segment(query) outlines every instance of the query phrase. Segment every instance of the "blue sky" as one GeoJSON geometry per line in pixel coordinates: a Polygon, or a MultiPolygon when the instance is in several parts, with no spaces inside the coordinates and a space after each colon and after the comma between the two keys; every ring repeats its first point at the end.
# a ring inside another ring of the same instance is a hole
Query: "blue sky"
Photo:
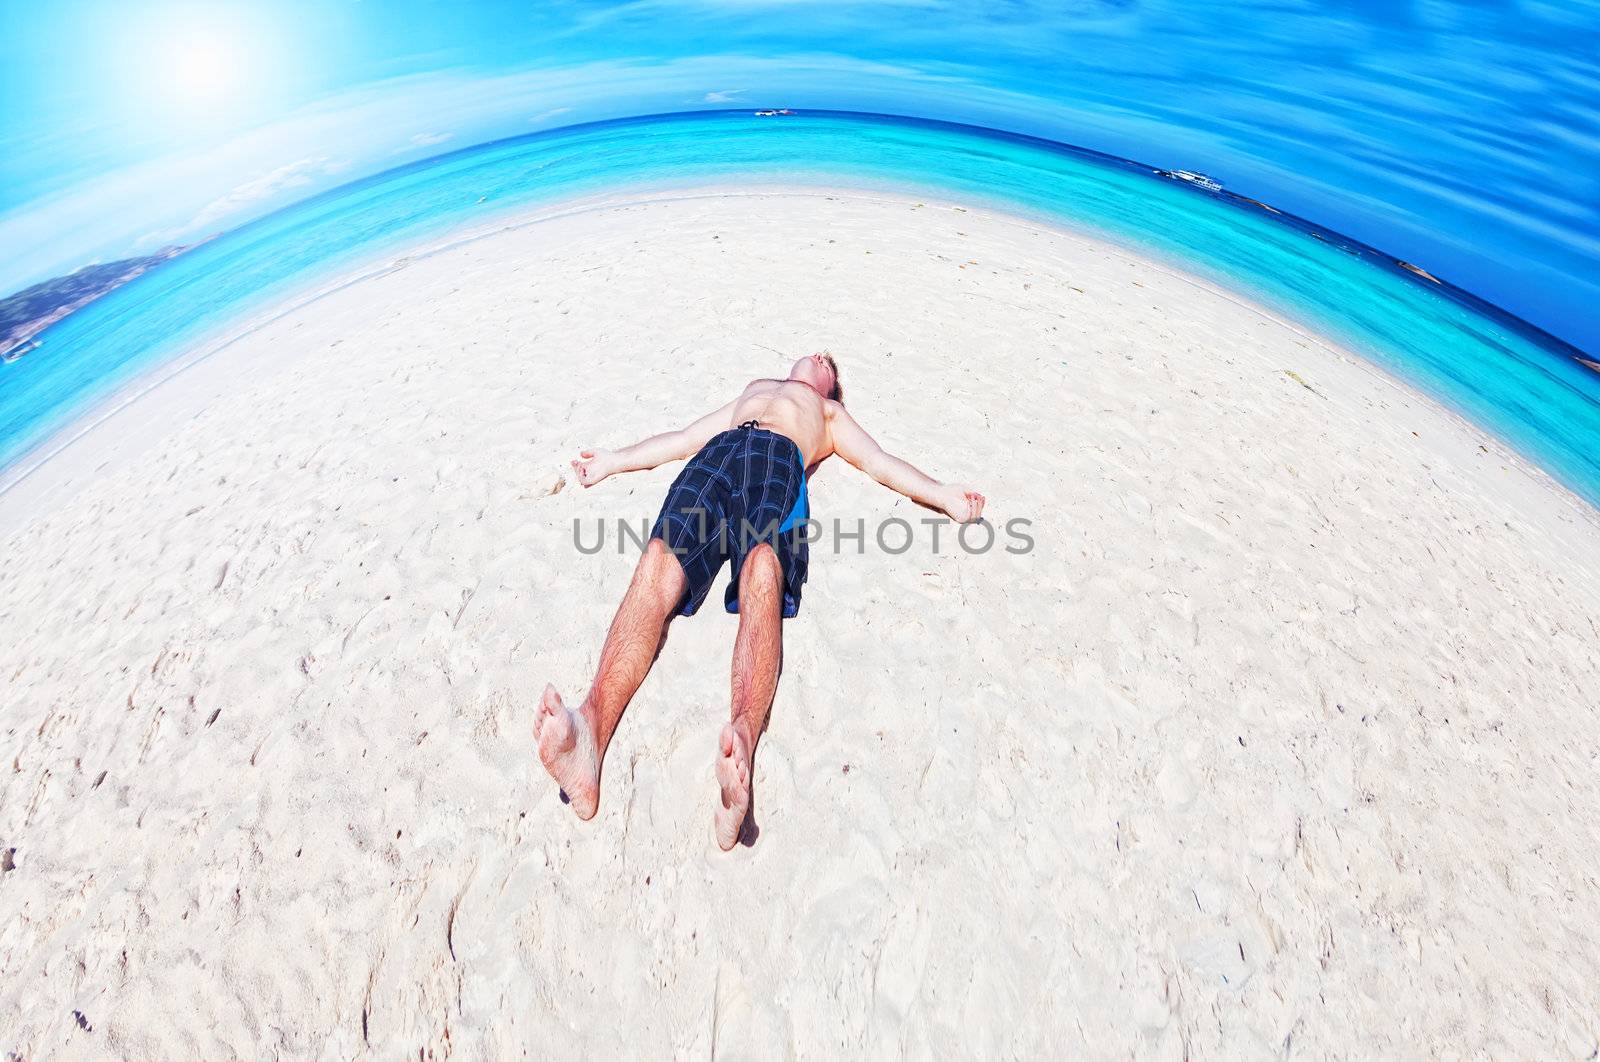
{"type": "Polygon", "coordinates": [[[196,239],[362,175],[478,141],[603,117],[726,106],[782,105],[872,110],[954,119],[1047,136],[1163,165],[1208,170],[1242,193],[1257,196],[1420,263],[1590,350],[1600,349],[1600,327],[1588,310],[1600,300],[1600,12],[1589,3],[1393,3],[1342,5],[1114,0],[956,4],[930,0],[861,4],[764,0],[633,0],[621,3],[477,3],[395,0],[198,3],[0,2],[0,32],[14,44],[0,77],[0,291],[91,262],[196,239]]]}

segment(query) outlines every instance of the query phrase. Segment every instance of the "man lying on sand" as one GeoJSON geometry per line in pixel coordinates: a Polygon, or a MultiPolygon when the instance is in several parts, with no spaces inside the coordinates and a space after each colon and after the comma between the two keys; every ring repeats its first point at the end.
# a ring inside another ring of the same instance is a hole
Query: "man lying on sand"
{"type": "Polygon", "coordinates": [[[534,726],[541,760],[582,820],[596,814],[603,757],[621,716],[651,667],[668,622],[675,614],[692,615],[703,602],[724,560],[732,562],[724,607],[740,617],[732,661],[732,720],[722,730],[716,767],[721,794],[714,834],[723,851],[734,847],[749,808],[753,755],[775,692],[781,656],[781,620],[796,615],[809,561],[803,526],[808,517],[806,479],[822,460],[835,453],[892,490],[963,523],[979,520],[986,499],[972,490],[935,481],[905,461],[886,453],[844,409],[835,361],[825,353],[797,360],[786,380],[761,379],[751,382],[735,400],[680,430],[657,435],[619,451],[585,450],[572,463],[580,483],[589,488],[613,474],[653,468],[672,460],[691,458],[670,488],[647,545],[607,635],[591,690],[577,711],[568,710],[553,686],[546,686],[534,726]]]}

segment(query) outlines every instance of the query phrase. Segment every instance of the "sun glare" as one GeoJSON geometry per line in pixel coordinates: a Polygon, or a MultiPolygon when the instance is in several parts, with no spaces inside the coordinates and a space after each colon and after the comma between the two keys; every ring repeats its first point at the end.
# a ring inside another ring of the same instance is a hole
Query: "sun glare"
{"type": "Polygon", "coordinates": [[[241,65],[224,42],[210,38],[201,37],[182,43],[175,51],[167,68],[167,76],[173,88],[182,93],[226,94],[230,86],[230,75],[241,70],[241,65]]]}
{"type": "Polygon", "coordinates": [[[136,114],[138,122],[145,127],[179,132],[225,126],[242,120],[272,99],[282,63],[276,62],[276,26],[241,9],[181,7],[165,9],[120,27],[120,32],[107,27],[109,51],[113,54],[118,100],[136,114]]]}

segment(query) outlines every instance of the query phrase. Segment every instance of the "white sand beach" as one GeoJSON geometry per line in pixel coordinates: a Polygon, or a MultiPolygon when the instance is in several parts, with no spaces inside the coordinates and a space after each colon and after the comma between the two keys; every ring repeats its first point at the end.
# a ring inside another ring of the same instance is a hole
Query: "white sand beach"
{"type": "Polygon", "coordinates": [[[525,218],[298,304],[108,417],[0,498],[1,733],[0,850],[0,1052],[16,1058],[683,1057],[1596,1057],[1600,1010],[1600,516],[1493,439],[1365,362],[1207,284],[1100,241],[980,209],[873,194],[775,190],[662,195],[525,218]],[[946,535],[893,555],[869,541],[879,520],[929,516],[834,460],[811,481],[813,514],[869,526],[865,550],[815,548],[801,616],[786,623],[784,670],[755,769],[755,842],[723,855],[711,839],[714,743],[728,712],[728,657],[737,620],[713,606],[678,623],[611,745],[598,817],[578,823],[534,757],[532,713],[546,681],[579,700],[637,552],[580,553],[573,523],[653,518],[675,466],[579,488],[565,477],[572,454],[679,426],[799,355],[836,354],[853,415],[893,453],[986,493],[998,547],[969,555],[946,535]],[[1005,553],[1004,525],[1031,519],[1032,551],[1005,553]]]}

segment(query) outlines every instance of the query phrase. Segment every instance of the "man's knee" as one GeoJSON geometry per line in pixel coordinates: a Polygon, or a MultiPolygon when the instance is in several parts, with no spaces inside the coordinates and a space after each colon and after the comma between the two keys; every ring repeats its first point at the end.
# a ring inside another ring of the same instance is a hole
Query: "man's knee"
{"type": "Polygon", "coordinates": [[[755,592],[764,595],[774,595],[779,591],[782,577],[781,563],[773,547],[766,543],[759,543],[745,556],[740,573],[740,597],[755,592]]]}
{"type": "Polygon", "coordinates": [[[669,606],[676,604],[683,588],[683,575],[681,563],[661,538],[653,538],[647,544],[639,566],[639,575],[644,585],[669,606]]]}

